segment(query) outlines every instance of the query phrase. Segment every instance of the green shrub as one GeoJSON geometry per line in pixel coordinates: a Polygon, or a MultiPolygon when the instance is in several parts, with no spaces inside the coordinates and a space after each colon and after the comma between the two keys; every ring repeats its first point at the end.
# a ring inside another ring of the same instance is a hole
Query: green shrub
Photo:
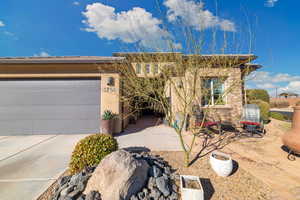
{"type": "Polygon", "coordinates": [[[110,120],[114,118],[115,116],[115,114],[111,111],[109,110],[105,110],[103,116],[102,114],[102,119],[105,120],[110,120]]]}
{"type": "Polygon", "coordinates": [[[270,112],[270,117],[275,119],[283,121],[286,120],[286,117],[282,114],[278,112],[270,112]]]}
{"type": "Polygon", "coordinates": [[[284,100],[278,100],[280,101],[274,100],[276,101],[271,101],[270,106],[272,108],[286,108],[290,106],[288,101],[284,100]]]}
{"type": "Polygon", "coordinates": [[[73,152],[71,158],[69,165],[69,169],[71,174],[75,174],[83,169],[87,166],[93,166],[99,164],[100,162],[105,156],[118,149],[118,144],[116,139],[109,135],[103,134],[96,134],[85,137],[77,143],[73,152]]]}
{"type": "Polygon", "coordinates": [[[260,110],[260,114],[263,121],[265,122],[269,121],[269,115],[270,107],[268,103],[261,100],[253,100],[249,103],[253,104],[257,104],[259,106],[260,110]]]}
{"type": "Polygon", "coordinates": [[[264,101],[268,103],[270,102],[270,97],[267,91],[263,89],[248,89],[247,91],[246,89],[247,98],[248,102],[250,102],[254,100],[260,100],[264,101]]]}

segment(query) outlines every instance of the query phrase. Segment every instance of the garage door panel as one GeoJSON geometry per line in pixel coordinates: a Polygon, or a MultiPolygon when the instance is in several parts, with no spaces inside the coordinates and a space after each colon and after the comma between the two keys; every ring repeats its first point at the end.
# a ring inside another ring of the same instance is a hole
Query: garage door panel
{"type": "Polygon", "coordinates": [[[99,120],[35,120],[33,123],[33,134],[68,134],[89,133],[95,133],[99,132],[100,127],[100,123],[99,120]]]}
{"type": "Polygon", "coordinates": [[[29,87],[23,88],[0,88],[0,91],[6,95],[1,96],[0,101],[0,105],[83,105],[98,105],[99,103],[98,101],[100,96],[100,85],[88,86],[81,85],[81,87],[71,87],[63,88],[62,86],[59,88],[44,88],[40,87],[36,88],[27,88],[29,87]],[[95,92],[97,89],[99,92],[95,92]]]}
{"type": "Polygon", "coordinates": [[[71,105],[66,105],[64,106],[5,106],[7,107],[1,106],[0,109],[0,120],[24,120],[45,119],[100,119],[100,106],[86,105],[81,105],[75,106],[71,105]]]}
{"type": "Polygon", "coordinates": [[[100,80],[68,80],[10,80],[8,81],[4,80],[0,81],[0,90],[1,94],[0,101],[0,135],[9,134],[15,135],[22,134],[48,134],[62,133],[66,134],[71,133],[83,133],[98,132],[100,129],[99,121],[100,117],[100,80]]]}
{"type": "Polygon", "coordinates": [[[33,132],[32,130],[33,124],[32,120],[0,120],[0,135],[15,135],[32,134],[33,132]]]}

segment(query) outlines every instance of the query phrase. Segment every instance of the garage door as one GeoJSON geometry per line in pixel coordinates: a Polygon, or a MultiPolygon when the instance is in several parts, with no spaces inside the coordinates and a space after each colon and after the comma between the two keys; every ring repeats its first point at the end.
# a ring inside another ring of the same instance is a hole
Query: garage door
{"type": "Polygon", "coordinates": [[[51,80],[33,80],[0,80],[0,135],[13,135],[36,134],[71,134],[94,133],[99,132],[100,126],[100,79],[81,79],[71,80],[67,79],[51,80]]]}

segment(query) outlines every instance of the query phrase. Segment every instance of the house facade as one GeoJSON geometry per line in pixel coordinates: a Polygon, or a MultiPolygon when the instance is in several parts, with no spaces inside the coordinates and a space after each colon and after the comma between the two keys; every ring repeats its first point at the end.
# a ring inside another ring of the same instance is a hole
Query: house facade
{"type": "MultiPolygon", "coordinates": [[[[92,56],[44,57],[0,58],[0,132],[13,135],[26,134],[69,134],[92,133],[101,132],[101,115],[106,110],[110,110],[119,115],[115,122],[115,133],[121,132],[128,125],[128,109],[121,100],[122,92],[122,79],[120,68],[129,66],[125,64],[129,62],[138,77],[157,76],[162,68],[175,66],[183,66],[191,61],[202,62],[219,56],[214,66],[205,78],[206,84],[211,86],[218,81],[218,77],[227,77],[223,85],[219,86],[221,90],[231,83],[239,83],[220,105],[214,102],[213,93],[209,96],[213,99],[201,103],[201,107],[212,106],[225,120],[236,121],[241,113],[243,102],[243,76],[260,67],[249,63],[257,57],[253,55],[232,55],[204,56],[187,56],[180,53],[149,53],[141,55],[137,53],[117,53],[110,57],[92,56]],[[225,60],[231,62],[230,67],[221,67],[227,63],[221,63],[225,60]],[[247,73],[243,72],[246,67],[250,69],[247,73]]],[[[176,96],[172,94],[171,99],[174,111],[176,111],[176,96]]]]}

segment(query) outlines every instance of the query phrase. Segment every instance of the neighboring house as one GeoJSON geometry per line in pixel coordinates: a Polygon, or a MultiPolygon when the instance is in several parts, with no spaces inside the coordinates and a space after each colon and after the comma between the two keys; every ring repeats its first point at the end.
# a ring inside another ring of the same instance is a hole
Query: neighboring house
{"type": "MultiPolygon", "coordinates": [[[[119,67],[124,67],[124,63],[130,61],[138,77],[144,77],[145,74],[154,76],[159,74],[161,67],[172,67],[172,65],[183,65],[191,59],[201,61],[212,58],[212,55],[196,56],[187,56],[180,53],[147,53],[145,58],[141,62],[139,53],[117,53],[112,57],[90,56],[44,57],[0,58],[0,129],[1,133],[14,135],[25,134],[62,134],[91,133],[100,132],[101,123],[100,125],[101,114],[106,110],[111,110],[120,116],[116,122],[115,133],[122,131],[128,123],[128,119],[124,117],[128,111],[121,100],[122,84],[120,80],[120,76],[119,67]]],[[[224,83],[218,90],[222,91],[230,82],[240,81],[240,83],[226,98],[221,105],[215,105],[213,100],[211,106],[227,120],[232,121],[236,121],[240,116],[243,103],[243,85],[241,80],[245,75],[242,69],[249,68],[251,72],[261,66],[248,63],[257,58],[253,55],[215,55],[221,60],[225,58],[237,63],[232,67],[228,68],[216,67],[212,68],[210,77],[205,77],[205,85],[210,86],[219,80],[217,78],[226,75],[226,79],[224,83]]],[[[176,97],[173,95],[171,99],[174,111],[176,111],[176,97]]],[[[207,102],[205,98],[201,106],[205,107],[207,102]]],[[[215,96],[212,93],[209,98],[215,96]]]]}
{"type": "Polygon", "coordinates": [[[279,97],[292,98],[297,98],[299,95],[295,93],[291,92],[286,92],[279,94],[279,97]]]}

